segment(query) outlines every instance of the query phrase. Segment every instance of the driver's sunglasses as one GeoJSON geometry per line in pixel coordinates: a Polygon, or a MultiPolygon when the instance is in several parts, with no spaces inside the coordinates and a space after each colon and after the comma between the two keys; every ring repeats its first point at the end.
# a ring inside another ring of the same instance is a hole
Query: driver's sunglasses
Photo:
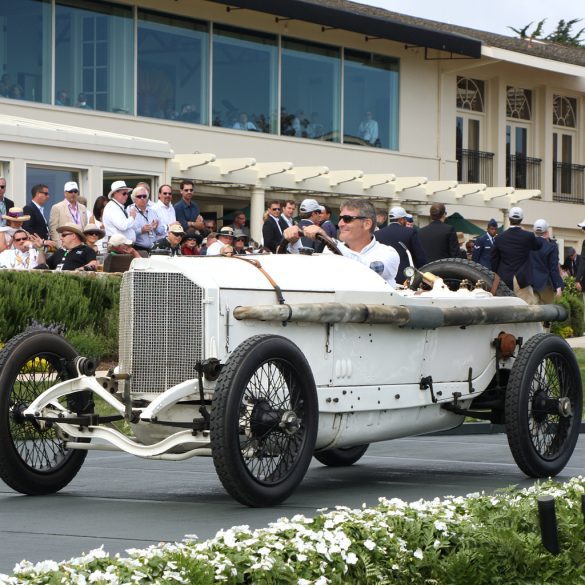
{"type": "Polygon", "coordinates": [[[339,220],[343,220],[344,223],[350,223],[357,219],[363,220],[368,218],[364,216],[353,216],[345,214],[339,216],[339,220]]]}
{"type": "Polygon", "coordinates": [[[14,238],[14,241],[17,242],[23,242],[28,240],[30,238],[26,237],[21,237],[23,238],[14,238]]]}

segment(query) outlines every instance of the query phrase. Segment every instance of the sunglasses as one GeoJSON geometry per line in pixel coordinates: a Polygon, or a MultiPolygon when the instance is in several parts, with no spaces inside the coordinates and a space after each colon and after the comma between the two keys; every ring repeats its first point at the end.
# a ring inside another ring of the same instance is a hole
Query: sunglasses
{"type": "Polygon", "coordinates": [[[193,192],[193,189],[183,189],[183,191],[188,192],[193,192]]]}
{"type": "Polygon", "coordinates": [[[88,236],[93,236],[98,237],[102,234],[99,233],[93,232],[85,232],[85,235],[88,236]]]}
{"type": "Polygon", "coordinates": [[[16,242],[21,242],[26,241],[30,238],[26,237],[22,237],[24,238],[14,238],[15,243],[16,242]]]}
{"type": "Polygon", "coordinates": [[[67,237],[73,235],[73,233],[69,233],[70,232],[66,233],[61,233],[61,236],[62,238],[67,237]]]}
{"type": "Polygon", "coordinates": [[[136,195],[135,198],[140,199],[145,199],[149,196],[145,195],[136,195]]]}
{"type": "Polygon", "coordinates": [[[42,194],[49,196],[49,192],[39,192],[42,194]]]}
{"type": "Polygon", "coordinates": [[[271,208],[272,211],[281,211],[281,208],[271,208]]]}
{"type": "Polygon", "coordinates": [[[71,190],[67,191],[69,193],[78,193],[80,192],[76,189],[71,190]]]}
{"type": "Polygon", "coordinates": [[[344,223],[350,223],[357,219],[362,220],[367,219],[367,217],[363,216],[353,216],[345,214],[339,216],[339,221],[343,220],[344,223]]]}
{"type": "Polygon", "coordinates": [[[172,195],[172,192],[161,192],[161,195],[172,195]]]}
{"type": "Polygon", "coordinates": [[[6,185],[0,185],[0,189],[5,189],[6,187],[6,185]]]}

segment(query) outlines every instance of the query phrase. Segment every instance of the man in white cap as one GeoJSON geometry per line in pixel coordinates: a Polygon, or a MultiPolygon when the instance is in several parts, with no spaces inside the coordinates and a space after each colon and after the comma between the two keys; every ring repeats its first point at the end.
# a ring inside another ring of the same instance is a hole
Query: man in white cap
{"type": "MultiPolygon", "coordinates": [[[[304,199],[299,208],[299,215],[300,219],[299,226],[303,231],[306,227],[315,225],[318,226],[322,223],[325,207],[321,205],[314,199],[304,199]]],[[[325,246],[323,242],[319,240],[312,239],[308,237],[301,237],[301,243],[304,248],[313,248],[315,252],[322,252],[325,246]]]]}
{"type": "Polygon", "coordinates": [[[136,233],[134,229],[134,224],[137,213],[136,209],[126,210],[126,205],[131,188],[127,186],[124,181],[119,180],[113,182],[108,197],[110,200],[106,205],[103,212],[102,219],[106,233],[106,237],[109,238],[116,234],[121,234],[127,239],[134,243],[136,237],[136,233]]]}
{"type": "Polygon", "coordinates": [[[403,283],[406,279],[403,273],[404,268],[409,266],[410,262],[406,250],[399,244],[403,243],[410,253],[415,267],[419,268],[427,262],[426,255],[418,239],[418,231],[406,227],[406,218],[408,214],[404,208],[400,206],[396,206],[391,209],[388,215],[389,224],[385,227],[378,230],[374,234],[376,239],[383,244],[393,247],[397,252],[400,258],[400,263],[396,279],[397,283],[403,283]]]}
{"type": "MultiPolygon", "coordinates": [[[[394,248],[385,245],[376,240],[374,236],[376,225],[376,211],[373,205],[362,197],[344,201],[341,205],[339,219],[339,240],[338,247],[343,256],[361,263],[376,272],[392,287],[396,286],[396,276],[400,261],[398,254],[394,248]]],[[[289,252],[298,252],[301,248],[299,227],[293,226],[285,230],[284,237],[289,243],[289,252]]],[[[303,228],[305,237],[313,239],[319,234],[325,234],[324,230],[319,226],[312,224],[303,228]]]]}
{"type": "Polygon", "coordinates": [[[534,298],[531,304],[543,304],[552,303],[555,297],[560,297],[564,286],[564,282],[560,275],[559,264],[559,254],[557,245],[549,237],[549,226],[545,219],[537,219],[534,224],[534,232],[538,240],[542,240],[542,244],[539,250],[531,252],[531,257],[533,268],[533,282],[532,286],[534,293],[534,298]]]}
{"type": "Polygon", "coordinates": [[[50,239],[59,247],[61,248],[62,242],[58,232],[58,227],[67,223],[72,223],[78,226],[82,231],[87,222],[87,211],[85,206],[78,202],[79,189],[78,184],[74,181],[67,181],[64,186],[64,200],[54,205],[53,206],[50,213],[49,224],[50,239]]]}
{"type": "Polygon", "coordinates": [[[523,229],[520,224],[524,218],[523,210],[519,207],[512,207],[508,213],[510,224],[509,228],[495,238],[491,258],[491,270],[497,274],[509,288],[521,297],[525,296],[521,290],[527,288],[533,284],[532,265],[530,258],[530,252],[542,248],[542,239],[537,239],[533,233],[523,229]]]}

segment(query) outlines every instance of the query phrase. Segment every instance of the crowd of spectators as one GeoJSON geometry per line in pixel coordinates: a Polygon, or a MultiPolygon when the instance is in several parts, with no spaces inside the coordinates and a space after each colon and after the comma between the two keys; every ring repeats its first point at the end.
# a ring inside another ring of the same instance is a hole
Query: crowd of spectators
{"type": "MultiPolygon", "coordinates": [[[[515,207],[508,212],[510,227],[498,235],[498,222],[490,219],[483,235],[472,240],[460,240],[454,228],[446,222],[447,211],[443,203],[433,203],[429,208],[430,223],[420,229],[414,225],[414,218],[402,207],[393,207],[389,213],[375,209],[368,201],[355,199],[344,202],[336,225],[331,209],[314,199],[304,199],[297,209],[296,201],[275,199],[268,202],[262,229],[263,242],[252,241],[245,211],[233,213],[231,224],[218,228],[216,219],[203,218],[194,195],[194,181],[184,179],[179,186],[180,200],[172,205],[173,189],[168,183],[159,187],[156,201],[152,201],[149,184],[142,182],[132,188],[120,179],[112,183],[108,194],[97,197],[89,213],[75,181],[65,182],[62,200],[52,205],[50,215],[46,216],[45,207],[50,197],[48,185],[38,183],[32,187],[30,202],[23,208],[17,207],[7,195],[7,181],[0,176],[0,269],[102,270],[107,256],[122,256],[131,259],[156,254],[189,256],[273,253],[277,251],[311,253],[324,251],[325,245],[320,235],[335,240],[344,255],[368,265],[393,285],[405,282],[404,268],[412,263],[417,269],[428,263],[446,258],[467,258],[491,270],[519,296],[530,303],[550,302],[563,291],[565,277],[574,276],[578,290],[585,287],[585,253],[579,255],[572,247],[561,265],[557,245],[550,235],[550,227],[544,219],[537,220],[531,231],[521,228],[525,216],[521,208],[515,207]]],[[[585,232],[585,221],[577,225],[585,232]]]]}

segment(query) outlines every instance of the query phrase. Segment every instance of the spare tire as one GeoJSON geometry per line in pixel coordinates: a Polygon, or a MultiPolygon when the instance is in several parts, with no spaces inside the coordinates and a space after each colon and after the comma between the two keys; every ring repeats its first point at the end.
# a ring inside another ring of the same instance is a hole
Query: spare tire
{"type": "MultiPolygon", "coordinates": [[[[446,285],[452,290],[457,290],[462,280],[468,280],[474,288],[476,282],[480,280],[484,283],[484,288],[491,292],[496,274],[481,264],[462,258],[446,258],[431,262],[419,268],[419,272],[429,272],[443,279],[446,285]]],[[[500,280],[496,290],[495,296],[515,296],[514,294],[504,282],[500,280]]]]}

